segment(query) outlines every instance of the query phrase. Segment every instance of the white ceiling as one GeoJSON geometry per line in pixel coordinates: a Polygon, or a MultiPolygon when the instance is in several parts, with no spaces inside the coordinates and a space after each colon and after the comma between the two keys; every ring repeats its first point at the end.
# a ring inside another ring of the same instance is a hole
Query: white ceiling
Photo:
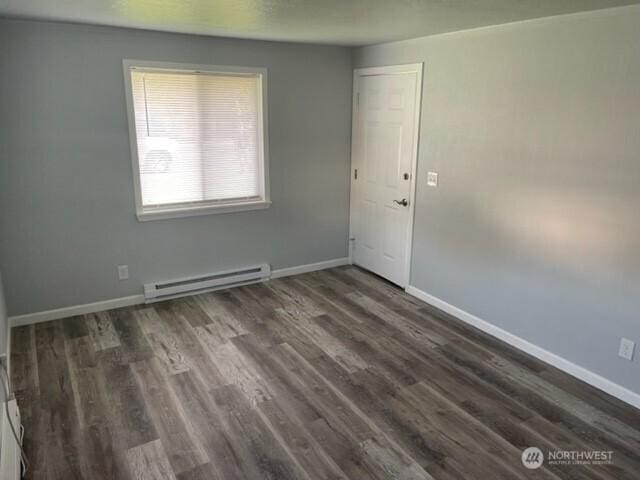
{"type": "Polygon", "coordinates": [[[295,41],[349,45],[361,45],[422,36],[541,17],[639,3],[640,0],[0,0],[0,14],[31,18],[128,27],[176,32],[259,39],[295,41]]]}

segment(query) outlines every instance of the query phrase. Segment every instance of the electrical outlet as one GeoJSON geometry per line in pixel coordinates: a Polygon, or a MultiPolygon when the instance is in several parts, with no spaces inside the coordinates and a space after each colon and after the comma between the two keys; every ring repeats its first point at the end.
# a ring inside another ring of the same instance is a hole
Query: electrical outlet
{"type": "Polygon", "coordinates": [[[438,183],[438,173],[434,172],[427,172],[427,184],[428,186],[437,187],[438,183]]]}
{"type": "Polygon", "coordinates": [[[118,275],[118,279],[121,280],[127,280],[129,277],[128,265],[121,265],[117,266],[118,275]]]}
{"type": "Polygon", "coordinates": [[[632,361],[633,359],[635,344],[634,342],[630,340],[625,338],[621,338],[619,350],[619,356],[628,360],[632,361]]]}

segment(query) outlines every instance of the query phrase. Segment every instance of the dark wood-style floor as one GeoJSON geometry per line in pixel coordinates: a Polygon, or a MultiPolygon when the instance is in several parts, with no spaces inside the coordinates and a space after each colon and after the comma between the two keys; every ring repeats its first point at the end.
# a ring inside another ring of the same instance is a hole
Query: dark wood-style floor
{"type": "Polygon", "coordinates": [[[640,479],[640,412],[435,310],[376,277],[352,266],[146,306],[121,309],[13,329],[12,374],[26,429],[25,448],[31,463],[28,479],[179,479],[274,479],[540,479],[640,479]],[[612,466],[548,466],[530,471],[521,464],[521,451],[530,445],[546,450],[613,450],[612,466]]]}

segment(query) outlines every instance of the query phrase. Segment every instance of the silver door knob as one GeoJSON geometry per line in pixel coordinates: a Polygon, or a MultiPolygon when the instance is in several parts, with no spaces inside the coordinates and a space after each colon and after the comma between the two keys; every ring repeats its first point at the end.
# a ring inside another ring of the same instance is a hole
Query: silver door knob
{"type": "Polygon", "coordinates": [[[407,202],[406,198],[401,199],[403,200],[395,200],[394,198],[393,202],[399,205],[404,206],[406,207],[408,204],[408,200],[407,202]]]}

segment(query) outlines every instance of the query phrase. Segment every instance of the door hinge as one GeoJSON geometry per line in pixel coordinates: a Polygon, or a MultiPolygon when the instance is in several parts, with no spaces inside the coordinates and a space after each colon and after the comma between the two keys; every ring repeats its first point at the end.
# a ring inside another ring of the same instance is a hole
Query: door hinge
{"type": "Polygon", "coordinates": [[[359,107],[360,103],[360,93],[359,91],[356,95],[356,106],[359,107]]]}
{"type": "Polygon", "coordinates": [[[358,175],[358,169],[354,169],[354,179],[356,179],[357,181],[358,175]]]}

